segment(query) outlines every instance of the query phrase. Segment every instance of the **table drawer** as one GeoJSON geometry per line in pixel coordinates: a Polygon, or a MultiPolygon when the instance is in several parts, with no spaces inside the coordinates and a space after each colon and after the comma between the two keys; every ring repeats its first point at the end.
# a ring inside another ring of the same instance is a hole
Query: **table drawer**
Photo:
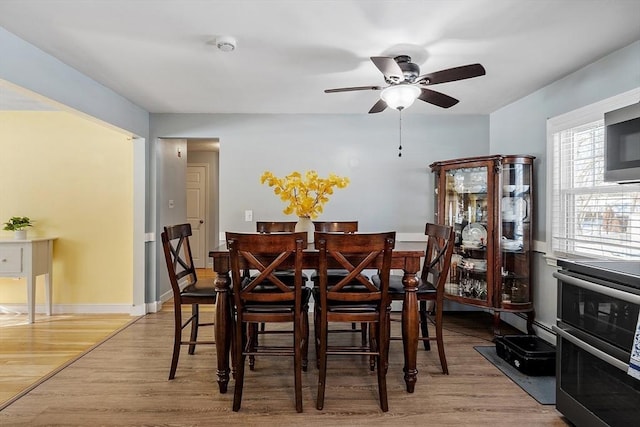
{"type": "Polygon", "coordinates": [[[21,273],[23,270],[23,264],[22,260],[23,254],[23,247],[0,247],[0,273],[21,273]]]}

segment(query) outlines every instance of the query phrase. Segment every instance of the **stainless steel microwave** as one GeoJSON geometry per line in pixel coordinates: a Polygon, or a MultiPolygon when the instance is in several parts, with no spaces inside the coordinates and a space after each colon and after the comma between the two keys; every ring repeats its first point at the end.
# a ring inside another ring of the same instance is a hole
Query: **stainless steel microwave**
{"type": "Polygon", "coordinates": [[[640,103],[636,103],[605,114],[605,165],[604,180],[610,182],[629,183],[640,182],[640,103]]]}

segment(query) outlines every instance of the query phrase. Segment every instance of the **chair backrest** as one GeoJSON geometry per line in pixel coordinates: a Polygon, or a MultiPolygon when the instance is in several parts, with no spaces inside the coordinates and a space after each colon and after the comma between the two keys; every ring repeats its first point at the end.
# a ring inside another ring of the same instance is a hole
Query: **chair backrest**
{"type": "Polygon", "coordinates": [[[322,232],[335,232],[354,233],[358,231],[358,221],[313,221],[315,229],[315,231],[322,232]]]}
{"type": "Polygon", "coordinates": [[[368,301],[373,303],[377,301],[388,302],[388,289],[392,255],[392,251],[395,245],[395,232],[350,234],[315,232],[315,246],[319,253],[319,266],[318,271],[320,287],[321,306],[326,307],[328,301],[345,301],[359,302],[368,301]],[[328,288],[328,270],[332,268],[340,268],[346,270],[346,274],[328,288]],[[364,270],[374,268],[379,269],[380,287],[376,286],[366,275],[362,274],[364,270]],[[354,284],[362,285],[354,288],[354,284]]]}
{"type": "Polygon", "coordinates": [[[167,268],[172,288],[174,294],[174,298],[178,297],[181,291],[180,286],[185,283],[192,284],[197,281],[196,269],[194,265],[189,240],[192,233],[190,223],[169,226],[165,226],[161,236],[167,268]]]}
{"type": "Polygon", "coordinates": [[[303,250],[307,247],[307,232],[291,233],[261,234],[226,232],[226,240],[229,251],[234,297],[237,309],[241,310],[247,302],[295,302],[296,306],[300,306],[301,302],[303,250]],[[293,268],[295,273],[294,286],[288,286],[273,273],[284,268],[283,264],[288,268],[293,268]],[[250,278],[243,275],[246,269],[257,270],[257,274],[250,278]],[[264,292],[264,286],[259,285],[268,285],[269,292],[264,292]]]}
{"type": "Polygon", "coordinates": [[[455,235],[453,227],[449,226],[427,223],[425,229],[425,233],[428,237],[426,253],[421,275],[421,281],[430,283],[436,288],[438,293],[442,295],[444,290],[444,285],[447,279],[454,246],[454,239],[455,235]]]}
{"type": "Polygon", "coordinates": [[[296,223],[295,221],[275,221],[271,222],[261,221],[256,221],[256,231],[259,233],[265,233],[288,232],[294,232],[296,223]]]}

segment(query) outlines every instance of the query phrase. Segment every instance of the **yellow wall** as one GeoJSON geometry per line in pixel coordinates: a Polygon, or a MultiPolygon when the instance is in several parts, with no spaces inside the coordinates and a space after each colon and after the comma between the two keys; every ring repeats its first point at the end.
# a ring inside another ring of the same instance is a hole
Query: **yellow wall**
{"type": "MultiPolygon", "coordinates": [[[[29,236],[55,236],[53,272],[53,303],[74,305],[130,304],[132,300],[133,155],[131,142],[122,134],[67,112],[0,112],[0,224],[12,216],[27,216],[35,221],[35,226],[28,229],[29,236]]],[[[0,278],[0,303],[26,304],[26,288],[24,279],[0,278]]],[[[38,277],[36,304],[44,303],[43,277],[38,277]]],[[[0,227],[0,238],[12,238],[12,234],[0,227]]]]}

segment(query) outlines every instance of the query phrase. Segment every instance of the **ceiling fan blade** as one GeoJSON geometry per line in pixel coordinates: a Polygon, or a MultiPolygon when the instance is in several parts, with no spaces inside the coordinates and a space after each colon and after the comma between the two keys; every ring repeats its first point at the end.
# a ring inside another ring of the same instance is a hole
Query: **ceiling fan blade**
{"type": "Polygon", "coordinates": [[[421,88],[421,93],[417,98],[421,100],[443,108],[449,108],[458,103],[458,100],[442,93],[425,88],[421,88]]]}
{"type": "Polygon", "coordinates": [[[331,93],[344,92],[350,91],[371,90],[379,90],[382,88],[379,86],[361,86],[359,87],[347,87],[343,88],[327,89],[323,91],[326,93],[331,93]]]}
{"type": "Polygon", "coordinates": [[[461,66],[439,71],[433,73],[422,75],[416,78],[415,82],[424,85],[431,85],[466,79],[481,76],[486,74],[484,67],[480,64],[471,64],[469,65],[461,66]]]}
{"type": "Polygon", "coordinates": [[[368,112],[369,114],[374,113],[378,113],[384,111],[387,107],[387,106],[386,102],[381,99],[380,99],[368,112]]]}
{"type": "Polygon", "coordinates": [[[391,80],[395,82],[400,82],[404,81],[404,75],[402,70],[395,60],[389,57],[370,57],[375,66],[382,72],[386,79],[391,80]]]}

